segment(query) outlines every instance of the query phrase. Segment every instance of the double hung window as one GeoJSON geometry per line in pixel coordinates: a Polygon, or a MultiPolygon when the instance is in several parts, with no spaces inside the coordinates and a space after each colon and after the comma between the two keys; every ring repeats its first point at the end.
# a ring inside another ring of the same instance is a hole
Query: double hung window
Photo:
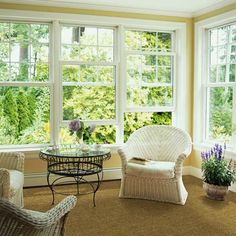
{"type": "Polygon", "coordinates": [[[2,22],[0,22],[0,144],[42,144],[49,143],[50,139],[50,95],[52,91],[50,81],[49,64],[50,24],[36,23],[2,22]]]}
{"type": "Polygon", "coordinates": [[[125,124],[125,139],[136,129],[149,124],[171,124],[172,116],[172,111],[174,110],[175,92],[174,66],[175,64],[174,32],[134,30],[130,29],[125,32],[126,67],[126,103],[125,124]],[[133,125],[135,120],[137,123],[133,125]]]}
{"type": "MultiPolygon", "coordinates": [[[[101,143],[116,143],[116,128],[111,124],[114,124],[116,119],[116,70],[117,66],[115,50],[114,51],[115,41],[115,29],[113,28],[73,25],[61,25],[61,75],[63,91],[63,106],[62,113],[64,121],[67,121],[79,118],[88,122],[91,122],[97,125],[95,132],[93,135],[94,142],[101,143]]],[[[61,142],[64,142],[71,138],[69,134],[65,136],[65,132],[61,132],[61,142]]]]}
{"type": "MultiPolygon", "coordinates": [[[[175,124],[178,109],[184,103],[182,98],[176,103],[177,85],[177,76],[180,87],[185,84],[185,73],[184,69],[185,53],[180,52],[181,63],[176,64],[176,55],[185,44],[180,41],[181,36],[185,41],[185,25],[181,23],[174,23],[165,30],[164,22],[157,31],[156,22],[151,21],[151,27],[143,25],[138,28],[134,28],[137,22],[122,20],[117,23],[117,19],[112,19],[110,23],[105,23],[86,20],[82,17],[72,21],[72,16],[67,16],[59,21],[57,16],[52,16],[52,22],[38,19],[34,22],[24,21],[21,14],[18,21],[0,20],[0,145],[4,148],[10,145],[27,145],[31,147],[47,144],[74,143],[74,137],[70,135],[68,125],[71,120],[82,119],[87,125],[95,124],[96,128],[92,135],[92,142],[103,144],[120,144],[126,141],[132,132],[143,126],[153,124],[175,124]]],[[[178,122],[180,127],[181,118],[178,122]]],[[[32,21],[35,16],[31,16],[32,21]]]]}
{"type": "Polygon", "coordinates": [[[234,23],[212,28],[208,30],[208,73],[206,85],[206,108],[207,112],[206,119],[206,132],[205,136],[207,141],[215,141],[226,142],[232,145],[233,139],[233,133],[235,132],[236,116],[236,79],[235,81],[236,73],[236,23],[234,23]]]}

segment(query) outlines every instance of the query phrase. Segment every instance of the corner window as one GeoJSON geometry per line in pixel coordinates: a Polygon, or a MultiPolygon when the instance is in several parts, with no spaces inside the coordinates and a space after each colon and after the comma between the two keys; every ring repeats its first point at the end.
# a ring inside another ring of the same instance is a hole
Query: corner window
{"type": "Polygon", "coordinates": [[[206,105],[207,109],[206,124],[206,140],[211,141],[228,142],[226,143],[232,144],[233,123],[235,125],[236,110],[235,110],[236,86],[235,80],[236,74],[235,65],[236,67],[236,23],[233,24],[225,25],[209,29],[208,32],[208,73],[206,87],[206,105]]]}

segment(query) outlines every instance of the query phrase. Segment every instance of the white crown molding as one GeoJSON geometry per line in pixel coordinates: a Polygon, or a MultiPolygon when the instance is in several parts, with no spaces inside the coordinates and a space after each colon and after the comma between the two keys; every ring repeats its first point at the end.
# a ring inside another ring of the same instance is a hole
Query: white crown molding
{"type": "Polygon", "coordinates": [[[192,17],[192,13],[188,12],[172,11],[157,10],[146,8],[135,8],[131,7],[111,6],[96,4],[78,3],[66,1],[58,1],[58,2],[46,0],[23,0],[19,2],[20,1],[14,0],[0,0],[0,2],[4,3],[21,4],[26,4],[44,6],[50,6],[63,7],[74,8],[90,10],[110,11],[119,12],[131,13],[150,14],[155,15],[170,16],[174,16],[191,18],[192,17]]]}
{"type": "Polygon", "coordinates": [[[236,3],[236,0],[225,0],[223,1],[222,1],[218,3],[213,5],[200,10],[195,12],[192,12],[192,17],[197,17],[199,16],[215,10],[219,9],[231,4],[236,3]]]}
{"type": "Polygon", "coordinates": [[[160,10],[156,10],[148,8],[140,8],[117,6],[111,6],[99,4],[78,3],[70,1],[61,1],[39,0],[23,0],[19,2],[20,1],[14,0],[0,0],[0,3],[25,4],[44,6],[52,6],[63,7],[74,8],[91,10],[110,11],[119,12],[132,13],[149,14],[158,15],[169,16],[188,17],[186,18],[196,17],[201,15],[218,9],[224,7],[233,3],[236,3],[236,0],[225,0],[213,5],[197,11],[193,12],[176,11],[160,10]]]}

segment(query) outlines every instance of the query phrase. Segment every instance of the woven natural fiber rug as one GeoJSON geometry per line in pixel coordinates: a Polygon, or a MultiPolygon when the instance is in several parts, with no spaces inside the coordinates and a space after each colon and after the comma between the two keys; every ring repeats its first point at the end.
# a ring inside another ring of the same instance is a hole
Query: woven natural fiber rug
{"type": "MultiPolygon", "coordinates": [[[[66,236],[179,236],[189,236],[193,235],[200,236],[232,236],[236,235],[236,193],[229,192],[225,201],[216,201],[206,198],[202,188],[202,183],[199,179],[189,176],[184,176],[184,182],[189,194],[186,204],[184,206],[145,200],[121,199],[118,197],[120,181],[111,181],[102,183],[101,187],[97,193],[96,198],[96,207],[93,207],[92,198],[92,194],[79,196],[76,207],[70,213],[66,225],[66,236]]],[[[52,197],[49,188],[45,187],[39,188],[29,188],[24,190],[24,194],[25,208],[36,210],[45,211],[51,208],[52,197]]],[[[59,187],[63,191],[73,192],[75,188],[70,185],[59,187]]],[[[66,196],[56,194],[55,198],[57,203],[66,196]]]]}

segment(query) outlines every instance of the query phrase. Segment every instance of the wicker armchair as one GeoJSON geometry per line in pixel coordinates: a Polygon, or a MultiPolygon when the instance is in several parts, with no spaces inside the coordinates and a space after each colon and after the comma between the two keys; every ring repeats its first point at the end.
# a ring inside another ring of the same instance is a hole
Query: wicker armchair
{"type": "Polygon", "coordinates": [[[70,211],[76,204],[77,198],[74,196],[68,196],[57,205],[53,208],[45,213],[29,210],[18,208],[17,206],[6,200],[0,200],[0,235],[9,236],[18,236],[16,235],[29,236],[63,236],[64,234],[64,227],[67,215],[70,211]]]}
{"type": "Polygon", "coordinates": [[[122,198],[137,198],[161,201],[174,203],[184,205],[188,194],[184,186],[182,179],[182,166],[184,159],[186,159],[191,152],[192,148],[191,138],[190,138],[189,134],[182,130],[172,126],[158,125],[150,125],[136,130],[129,138],[125,146],[119,149],[118,152],[121,158],[122,164],[122,178],[120,192],[119,196],[122,198]],[[148,160],[140,164],[130,160],[134,157],[142,158],[148,160]]]}
{"type": "Polygon", "coordinates": [[[23,207],[23,193],[24,175],[23,170],[24,172],[24,155],[23,153],[15,152],[4,152],[0,153],[0,199],[4,198],[15,204],[20,207],[23,207]]]}

